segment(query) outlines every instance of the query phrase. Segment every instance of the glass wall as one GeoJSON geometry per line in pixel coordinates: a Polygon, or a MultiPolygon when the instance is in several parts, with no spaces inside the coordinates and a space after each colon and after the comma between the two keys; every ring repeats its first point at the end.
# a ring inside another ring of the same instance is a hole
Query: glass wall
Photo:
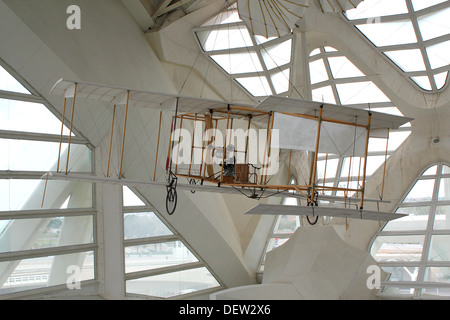
{"type": "Polygon", "coordinates": [[[190,294],[197,294],[209,290],[218,289],[222,286],[206,265],[178,233],[166,224],[152,206],[148,204],[128,187],[124,187],[124,240],[126,292],[128,296],[147,296],[167,299],[190,294]]]}
{"type": "Polygon", "coordinates": [[[449,166],[444,163],[438,163],[424,170],[405,195],[396,212],[407,214],[407,216],[387,223],[375,238],[371,246],[371,253],[383,269],[389,273],[389,277],[382,290],[381,296],[396,296],[430,298],[442,296],[450,297],[450,212],[449,208],[450,202],[450,187],[448,183],[450,176],[449,166]]]}
{"type": "MultiPolygon", "coordinates": [[[[53,108],[7,66],[0,66],[0,295],[59,285],[78,283],[95,279],[95,268],[96,242],[94,228],[96,215],[93,206],[94,200],[92,183],[73,181],[59,181],[45,178],[48,171],[56,171],[59,157],[60,164],[66,168],[69,131],[61,122],[53,108]]],[[[72,133],[70,160],[67,166],[68,171],[88,173],[92,172],[93,155],[86,140],[72,133]]]]}

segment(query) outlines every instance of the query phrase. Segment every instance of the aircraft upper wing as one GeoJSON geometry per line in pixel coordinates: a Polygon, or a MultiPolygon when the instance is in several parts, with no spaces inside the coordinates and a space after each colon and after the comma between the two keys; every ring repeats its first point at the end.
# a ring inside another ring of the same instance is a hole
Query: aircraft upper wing
{"type": "MultiPolygon", "coordinates": [[[[368,110],[322,103],[275,96],[268,97],[257,105],[248,105],[202,98],[198,98],[122,88],[84,82],[72,81],[64,79],[59,79],[49,93],[63,96],[66,98],[70,98],[74,97],[75,85],[77,86],[76,95],[85,99],[90,99],[110,104],[124,105],[128,102],[130,106],[148,107],[160,110],[175,111],[177,104],[179,113],[193,113],[204,114],[213,109],[227,108],[228,106],[249,108],[255,112],[261,111],[266,112],[294,113],[307,115],[318,116],[320,107],[323,106],[323,117],[363,125],[367,124],[368,110]]],[[[414,119],[377,112],[372,112],[371,129],[396,129],[414,119]]],[[[248,112],[243,111],[242,115],[246,116],[248,112]]],[[[253,119],[258,120],[259,116],[253,119]]]]}
{"type": "Polygon", "coordinates": [[[50,94],[63,96],[66,98],[74,98],[75,84],[77,87],[76,92],[76,96],[89,100],[95,100],[109,104],[124,105],[128,102],[130,106],[148,107],[160,110],[174,111],[178,102],[178,111],[181,113],[189,112],[190,113],[207,113],[212,109],[226,108],[230,105],[235,106],[253,108],[255,105],[250,105],[231,103],[209,99],[188,97],[176,95],[128,89],[84,82],[78,82],[61,79],[51,89],[50,94]],[[126,95],[129,91],[129,97],[126,95]]]}
{"type": "MultiPolygon", "coordinates": [[[[331,119],[343,121],[356,124],[366,125],[369,111],[361,109],[318,102],[301,100],[283,97],[270,96],[254,108],[255,110],[270,111],[275,111],[289,113],[296,113],[318,117],[320,108],[323,105],[323,117],[331,119]]],[[[371,124],[371,129],[397,129],[401,126],[413,120],[412,118],[403,117],[374,111],[370,111],[372,115],[371,124]]]]}

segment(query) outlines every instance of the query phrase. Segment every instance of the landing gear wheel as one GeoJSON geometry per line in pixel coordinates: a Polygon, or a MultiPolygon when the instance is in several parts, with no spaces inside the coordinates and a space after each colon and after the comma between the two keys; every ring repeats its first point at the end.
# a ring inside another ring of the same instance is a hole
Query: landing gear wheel
{"type": "Polygon", "coordinates": [[[166,209],[168,214],[171,215],[174,213],[177,205],[177,192],[176,190],[178,178],[176,176],[171,170],[169,173],[168,181],[168,185],[166,187],[167,191],[166,202],[166,209]]]}
{"type": "Polygon", "coordinates": [[[318,199],[317,201],[318,194],[316,191],[315,194],[314,202],[308,201],[307,206],[311,206],[313,211],[313,216],[311,221],[311,218],[308,216],[306,216],[306,218],[308,222],[311,226],[316,225],[318,222],[319,216],[315,216],[314,213],[314,207],[317,207],[318,205],[318,199]]]}
{"type": "Polygon", "coordinates": [[[312,226],[317,224],[318,220],[318,219],[320,217],[316,216],[314,221],[311,221],[309,216],[306,216],[308,223],[312,226]]]}
{"type": "Polygon", "coordinates": [[[174,213],[177,205],[177,192],[175,188],[168,188],[167,192],[166,201],[166,209],[168,214],[171,215],[174,213]]]}

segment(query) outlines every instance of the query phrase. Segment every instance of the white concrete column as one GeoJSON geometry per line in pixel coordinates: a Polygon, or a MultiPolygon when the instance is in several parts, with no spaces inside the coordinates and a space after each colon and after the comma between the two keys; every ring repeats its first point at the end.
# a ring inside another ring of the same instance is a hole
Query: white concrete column
{"type": "Polygon", "coordinates": [[[101,208],[99,208],[98,217],[99,260],[98,269],[98,275],[100,282],[100,295],[107,299],[115,299],[113,300],[123,299],[125,295],[124,264],[123,228],[122,197],[122,187],[118,185],[103,184],[97,186],[101,195],[101,208]]]}
{"type": "MultiPolygon", "coordinates": [[[[104,184],[96,184],[97,216],[97,228],[98,254],[97,275],[100,283],[99,290],[99,294],[106,299],[117,300],[125,298],[125,284],[124,275],[125,271],[124,262],[124,249],[123,242],[124,238],[123,225],[123,198],[122,185],[104,184]]],[[[103,140],[100,146],[96,148],[96,174],[100,176],[105,176],[108,161],[110,136],[106,136],[103,140]]],[[[111,167],[110,176],[115,177],[118,175],[119,147],[115,148],[113,143],[111,158],[111,167]]],[[[116,125],[113,140],[116,143],[120,137],[117,126],[116,125]]]]}

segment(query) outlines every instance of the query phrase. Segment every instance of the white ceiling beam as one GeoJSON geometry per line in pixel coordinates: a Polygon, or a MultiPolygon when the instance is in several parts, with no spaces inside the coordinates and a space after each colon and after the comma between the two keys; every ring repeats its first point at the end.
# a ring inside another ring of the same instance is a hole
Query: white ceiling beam
{"type": "Polygon", "coordinates": [[[144,6],[140,0],[122,0],[122,2],[127,8],[144,31],[149,30],[149,29],[154,27],[155,25],[155,21],[144,6]]]}
{"type": "Polygon", "coordinates": [[[180,0],[177,2],[170,5],[170,3],[173,1],[169,0],[164,0],[152,16],[154,19],[160,16],[176,9],[192,1],[193,0],[180,0]]]}

